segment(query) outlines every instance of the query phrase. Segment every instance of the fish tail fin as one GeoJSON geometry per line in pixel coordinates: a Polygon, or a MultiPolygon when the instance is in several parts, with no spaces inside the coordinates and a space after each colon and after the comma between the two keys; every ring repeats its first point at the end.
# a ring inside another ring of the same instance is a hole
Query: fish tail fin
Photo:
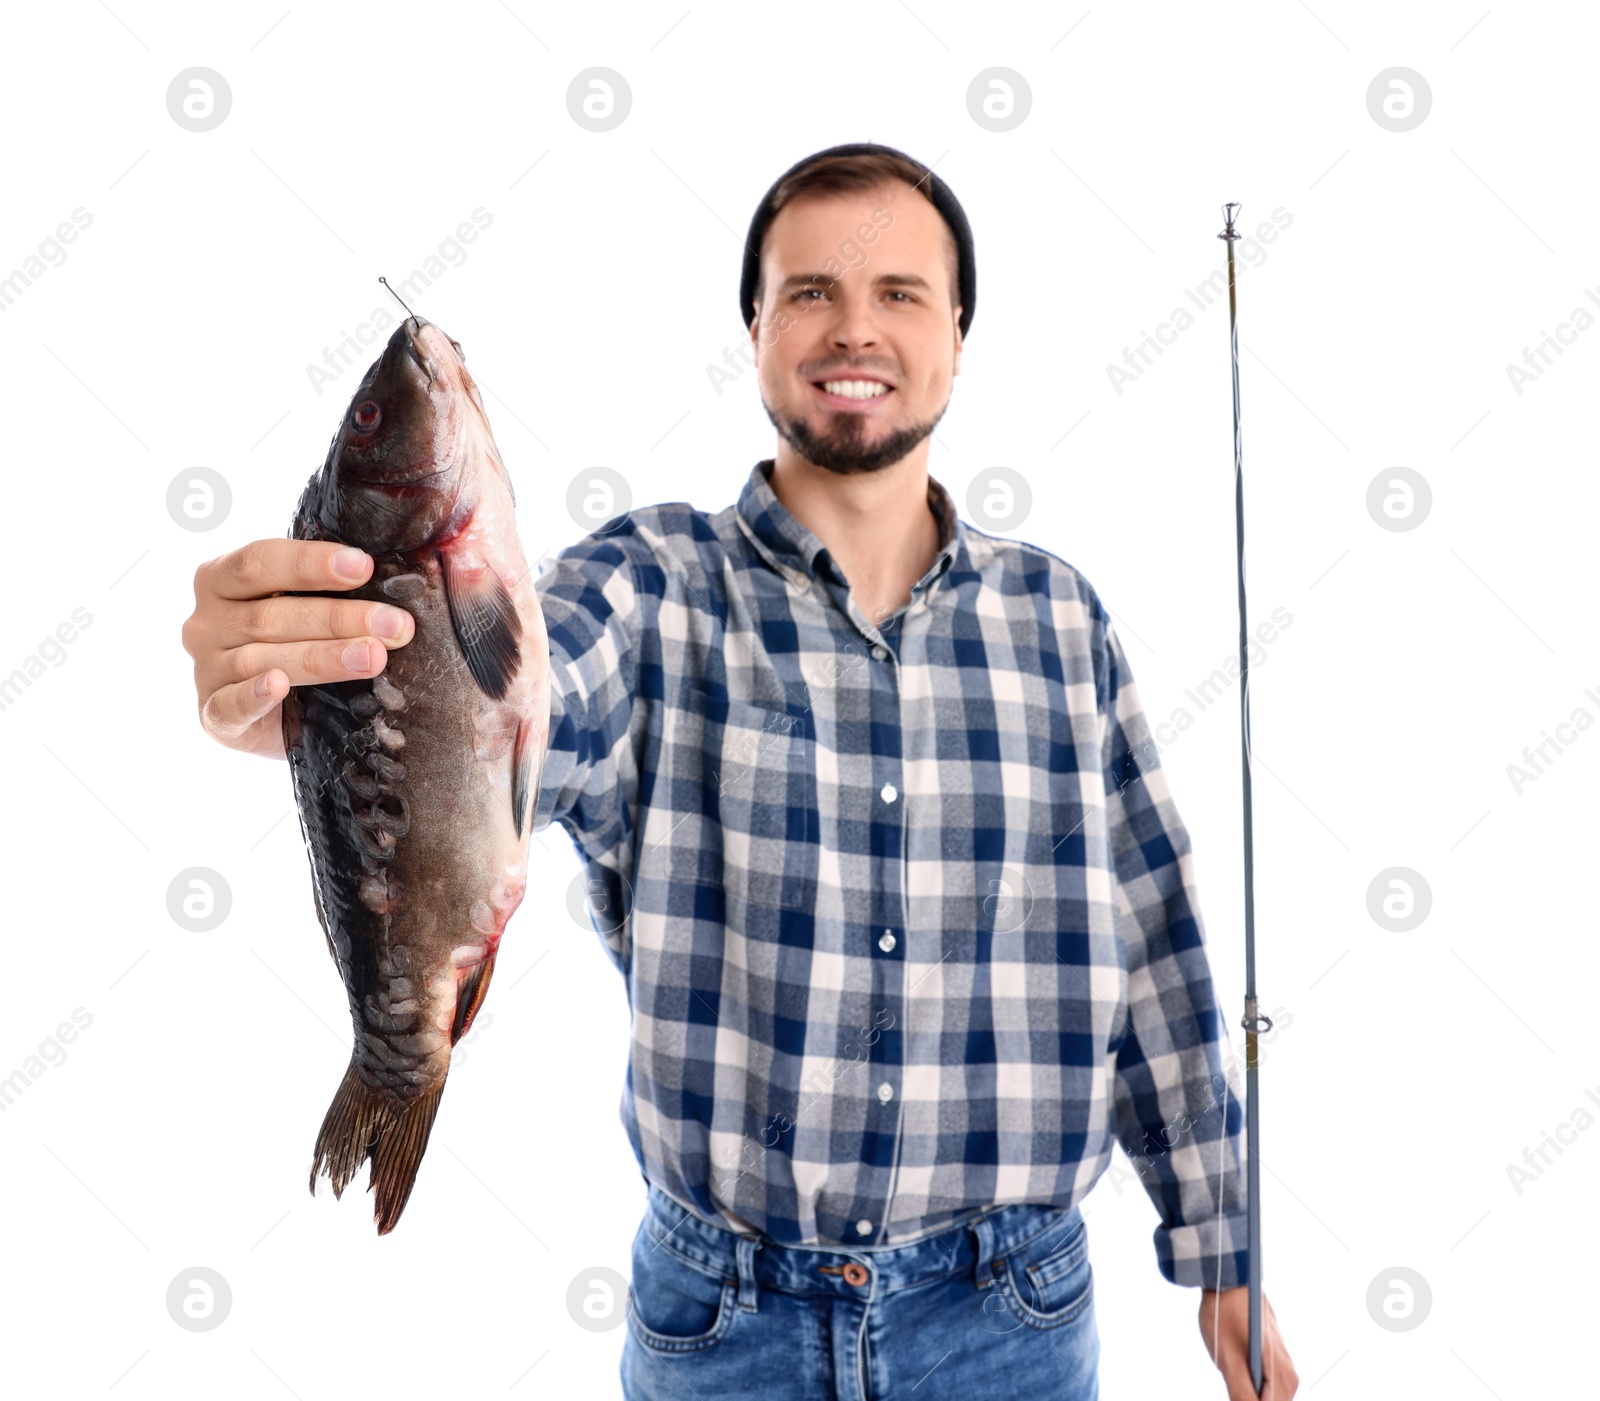
{"type": "Polygon", "coordinates": [[[372,1163],[368,1188],[376,1193],[374,1216],[380,1235],[389,1233],[395,1226],[409,1198],[429,1138],[442,1093],[444,1079],[398,1106],[392,1095],[367,1085],[358,1075],[353,1059],[329,1108],[318,1135],[309,1184],[314,1196],[318,1175],[326,1169],[337,1199],[369,1156],[372,1163]]]}
{"type": "Polygon", "coordinates": [[[388,1131],[380,1139],[374,1154],[371,1188],[376,1194],[374,1216],[380,1236],[392,1230],[407,1202],[426,1148],[443,1090],[442,1080],[409,1102],[388,1131]]]}

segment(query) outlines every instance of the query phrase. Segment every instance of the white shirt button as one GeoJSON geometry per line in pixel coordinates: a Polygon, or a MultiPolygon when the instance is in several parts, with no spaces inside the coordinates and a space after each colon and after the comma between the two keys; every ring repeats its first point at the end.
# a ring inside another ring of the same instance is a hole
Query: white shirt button
{"type": "Polygon", "coordinates": [[[895,936],[890,931],[885,930],[878,940],[878,945],[881,950],[885,952],[889,952],[893,950],[896,944],[895,936]]]}
{"type": "Polygon", "coordinates": [[[865,1235],[871,1233],[873,1228],[870,1220],[863,1218],[856,1223],[856,1229],[858,1233],[865,1235]]]}
{"type": "Polygon", "coordinates": [[[873,648],[873,655],[875,659],[882,660],[886,658],[888,654],[887,649],[880,645],[873,648]]]}
{"type": "Polygon", "coordinates": [[[888,1082],[884,1082],[878,1087],[877,1096],[881,1103],[887,1103],[893,1096],[894,1091],[892,1085],[888,1082]]]}
{"type": "Polygon", "coordinates": [[[811,586],[811,582],[810,578],[804,575],[797,575],[794,579],[794,586],[798,592],[803,593],[807,592],[811,586]]]}
{"type": "Polygon", "coordinates": [[[898,795],[898,791],[892,783],[886,783],[881,790],[880,795],[884,801],[890,803],[894,802],[898,795]]]}

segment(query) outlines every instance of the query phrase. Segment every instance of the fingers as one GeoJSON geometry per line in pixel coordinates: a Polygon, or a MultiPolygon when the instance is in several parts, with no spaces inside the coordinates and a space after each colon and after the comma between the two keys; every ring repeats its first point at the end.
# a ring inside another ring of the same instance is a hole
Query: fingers
{"type": "Polygon", "coordinates": [[[201,708],[200,721],[207,733],[224,745],[281,757],[284,753],[280,728],[275,718],[270,727],[266,722],[278,709],[289,687],[283,671],[274,669],[254,677],[218,689],[209,696],[201,708]]]}
{"type": "Polygon", "coordinates": [[[1254,1388],[1249,1361],[1248,1300],[1243,1286],[1217,1294],[1204,1291],[1199,1312],[1202,1336],[1208,1351],[1223,1377],[1229,1401],[1292,1401],[1298,1387],[1298,1378],[1281,1337],[1270,1301],[1263,1295],[1262,1346],[1263,1386],[1259,1398],[1254,1388]]]}
{"type": "Polygon", "coordinates": [[[1263,1357],[1262,1388],[1259,1397],[1254,1387],[1247,1356],[1240,1356],[1236,1361],[1236,1365],[1223,1373],[1228,1386],[1229,1401],[1290,1401],[1294,1394],[1294,1382],[1286,1390],[1280,1378],[1263,1357]]]}
{"type": "Polygon", "coordinates": [[[1285,1347],[1270,1306],[1263,1300],[1267,1319],[1264,1333],[1262,1401],[1291,1401],[1298,1391],[1299,1377],[1289,1353],[1285,1347]]]}
{"type": "Polygon", "coordinates": [[[201,697],[276,669],[286,674],[286,687],[372,678],[385,668],[388,649],[407,645],[415,636],[416,621],[408,610],[384,602],[274,593],[278,589],[349,590],[367,579],[373,567],[372,557],[330,541],[258,540],[200,566],[195,575],[196,609],[183,627],[183,644],[196,661],[196,686],[201,697]],[[339,573],[340,566],[353,567],[348,575],[339,573]]]}
{"type": "MultiPolygon", "coordinates": [[[[1298,1389],[1299,1379],[1282,1339],[1270,1301],[1263,1294],[1262,1345],[1262,1388],[1258,1401],[1291,1401],[1298,1389]]],[[[1238,1379],[1228,1373],[1231,1401],[1233,1388],[1238,1387],[1243,1401],[1256,1401],[1248,1362],[1248,1335],[1247,1331],[1237,1339],[1238,1379]]]]}
{"type": "MultiPolygon", "coordinates": [[[[1258,1401],[1251,1376],[1247,1350],[1240,1351],[1230,1339],[1223,1343],[1219,1366],[1228,1390],[1228,1401],[1258,1401]]],[[[1270,1384],[1264,1365],[1263,1370],[1263,1391],[1261,1401],[1265,1401],[1270,1384]]]]}
{"type": "Polygon", "coordinates": [[[388,649],[383,640],[370,635],[280,644],[248,644],[223,653],[222,662],[225,673],[219,680],[225,685],[277,669],[287,674],[287,685],[300,686],[344,682],[359,678],[371,678],[381,673],[387,664],[388,649]]]}
{"type": "Polygon", "coordinates": [[[270,665],[252,668],[247,660],[240,660],[251,649],[241,648],[225,654],[234,665],[244,666],[250,673],[213,688],[200,707],[200,723],[205,731],[224,746],[273,758],[284,758],[280,707],[291,685],[307,685],[374,677],[383,671],[387,662],[387,648],[376,638],[338,639],[282,649],[289,655],[288,666],[270,665]]]}
{"type": "Polygon", "coordinates": [[[389,648],[407,645],[415,634],[415,620],[407,610],[376,601],[288,595],[338,593],[358,587],[371,576],[374,559],[363,551],[331,541],[266,539],[251,542],[197,567],[194,580],[196,607],[182,628],[183,645],[194,659],[202,727],[220,742],[234,748],[282,757],[280,705],[290,686],[313,685],[375,677],[385,669],[389,648]]]}
{"type": "Polygon", "coordinates": [[[1291,1365],[1286,1367],[1273,1367],[1264,1358],[1263,1367],[1263,1388],[1260,1394],[1260,1401],[1291,1401],[1298,1389],[1298,1377],[1291,1365]]]}
{"type": "Polygon", "coordinates": [[[372,559],[365,552],[333,542],[273,538],[253,541],[198,567],[194,583],[197,599],[207,594],[220,598],[238,600],[262,598],[281,591],[350,590],[365,581],[372,571],[372,559]]]}
{"type": "Polygon", "coordinates": [[[412,613],[401,607],[381,602],[310,596],[284,596],[223,604],[210,620],[208,642],[215,649],[241,646],[250,642],[279,643],[378,636],[390,647],[406,645],[414,636],[415,622],[412,613]]]}

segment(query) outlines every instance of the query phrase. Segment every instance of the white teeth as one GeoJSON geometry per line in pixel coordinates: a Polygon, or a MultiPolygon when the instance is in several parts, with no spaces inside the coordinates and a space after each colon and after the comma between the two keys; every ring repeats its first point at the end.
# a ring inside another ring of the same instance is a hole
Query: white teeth
{"type": "Polygon", "coordinates": [[[869,398],[878,397],[888,392],[888,386],[873,381],[829,381],[823,383],[823,387],[827,392],[844,397],[861,398],[869,398]]]}

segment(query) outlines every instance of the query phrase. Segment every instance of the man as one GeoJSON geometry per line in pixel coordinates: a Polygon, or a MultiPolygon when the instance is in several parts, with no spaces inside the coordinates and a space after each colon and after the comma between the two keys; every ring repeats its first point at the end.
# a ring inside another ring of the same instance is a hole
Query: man
{"type": "MultiPolygon", "coordinates": [[[[928,438],[946,408],[976,298],[971,231],[949,187],[903,153],[867,143],[818,152],[779,178],[752,220],[740,297],[777,453],[752,471],[735,505],[711,516],[681,502],[635,509],[561,552],[537,583],[551,641],[552,719],[534,826],[563,823],[588,867],[595,927],[626,981],[635,1031],[621,1114],[647,1184],[647,1210],[634,1244],[622,1381],[627,1397],[847,1397],[1097,1397],[1098,1336],[1081,1202],[1122,1142],[1162,1218],[1154,1236],[1164,1277],[1200,1289],[1200,1330],[1234,1401],[1250,1397],[1240,1126],[1192,883],[1190,851],[1110,617],[1083,575],[1048,551],[966,527],[928,468],[928,438]]],[[[340,577],[335,546],[262,540],[200,568],[185,644],[195,658],[202,725],[223,744],[278,757],[278,709],[285,687],[374,675],[411,634],[410,615],[377,604],[269,597],[274,589],[342,590],[365,579],[370,560],[340,577]]],[[[1264,1319],[1265,1397],[1289,1401],[1298,1381],[1268,1305],[1264,1319]]]]}

